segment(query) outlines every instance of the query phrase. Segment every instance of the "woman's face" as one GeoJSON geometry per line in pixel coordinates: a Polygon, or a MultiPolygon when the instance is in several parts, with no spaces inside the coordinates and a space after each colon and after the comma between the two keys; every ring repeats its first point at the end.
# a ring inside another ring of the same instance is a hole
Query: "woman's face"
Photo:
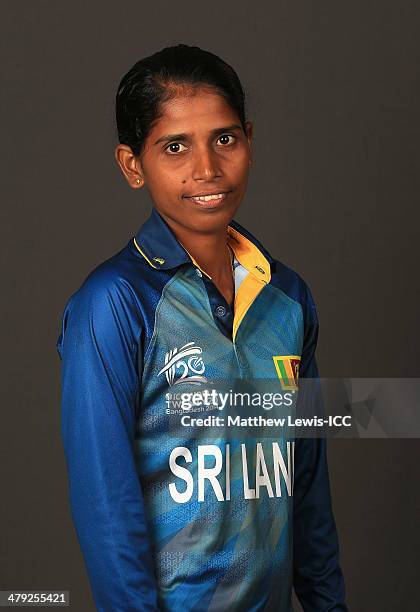
{"type": "Polygon", "coordinates": [[[143,152],[139,158],[134,157],[129,147],[119,144],[120,154],[116,153],[117,160],[131,186],[136,187],[146,186],[158,212],[173,225],[199,232],[212,232],[227,225],[234,216],[246,191],[251,155],[252,124],[247,121],[245,134],[236,113],[220,94],[209,88],[200,87],[194,90],[181,89],[176,97],[164,105],[162,116],[158,119],[147,138],[143,152]],[[202,201],[192,198],[208,194],[222,194],[221,198],[202,201]]]}

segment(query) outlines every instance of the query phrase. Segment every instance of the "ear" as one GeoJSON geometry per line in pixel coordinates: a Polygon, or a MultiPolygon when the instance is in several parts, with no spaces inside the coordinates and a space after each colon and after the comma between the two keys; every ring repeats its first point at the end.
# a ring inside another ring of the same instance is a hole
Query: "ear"
{"type": "Polygon", "coordinates": [[[248,141],[250,152],[250,156],[249,163],[251,164],[253,160],[252,159],[252,150],[253,130],[253,126],[252,122],[248,121],[245,124],[246,130],[246,134],[248,141]]]}
{"type": "Polygon", "coordinates": [[[114,156],[122,172],[130,186],[134,189],[141,188],[145,183],[142,169],[140,159],[135,156],[131,148],[127,145],[123,144],[119,144],[115,149],[114,156]]]}

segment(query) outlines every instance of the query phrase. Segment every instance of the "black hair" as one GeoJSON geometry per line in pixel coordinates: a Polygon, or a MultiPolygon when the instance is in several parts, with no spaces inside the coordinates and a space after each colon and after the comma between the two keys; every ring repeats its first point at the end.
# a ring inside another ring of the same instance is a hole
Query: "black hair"
{"type": "Polygon", "coordinates": [[[167,47],[135,63],[122,79],[119,85],[116,96],[116,119],[119,142],[130,146],[135,156],[141,155],[145,141],[155,122],[161,115],[163,105],[175,96],[182,87],[190,89],[200,85],[214,88],[236,112],[245,131],[245,93],[238,76],[234,69],[217,55],[196,46],[179,44],[174,46],[167,47]]]}

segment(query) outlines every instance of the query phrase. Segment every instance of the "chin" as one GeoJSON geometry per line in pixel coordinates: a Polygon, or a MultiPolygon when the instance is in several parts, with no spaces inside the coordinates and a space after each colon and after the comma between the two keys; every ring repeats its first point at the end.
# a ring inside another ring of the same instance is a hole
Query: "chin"
{"type": "Polygon", "coordinates": [[[218,209],[210,211],[203,211],[199,210],[196,214],[191,215],[190,223],[196,231],[214,232],[228,226],[235,214],[238,207],[231,207],[221,207],[218,209]]]}

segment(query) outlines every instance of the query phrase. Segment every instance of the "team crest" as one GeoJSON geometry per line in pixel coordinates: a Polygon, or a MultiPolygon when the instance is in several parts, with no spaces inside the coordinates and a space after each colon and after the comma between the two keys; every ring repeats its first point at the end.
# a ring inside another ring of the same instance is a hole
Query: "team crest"
{"type": "Polygon", "coordinates": [[[285,390],[296,390],[298,383],[299,367],[301,356],[290,355],[288,356],[273,356],[274,365],[282,387],[285,390]]]}
{"type": "Polygon", "coordinates": [[[158,376],[164,372],[169,385],[172,386],[184,382],[199,384],[207,382],[207,378],[204,376],[205,366],[201,356],[203,350],[193,342],[189,342],[181,347],[180,349],[176,348],[172,349],[165,354],[165,366],[158,372],[158,376]]]}

